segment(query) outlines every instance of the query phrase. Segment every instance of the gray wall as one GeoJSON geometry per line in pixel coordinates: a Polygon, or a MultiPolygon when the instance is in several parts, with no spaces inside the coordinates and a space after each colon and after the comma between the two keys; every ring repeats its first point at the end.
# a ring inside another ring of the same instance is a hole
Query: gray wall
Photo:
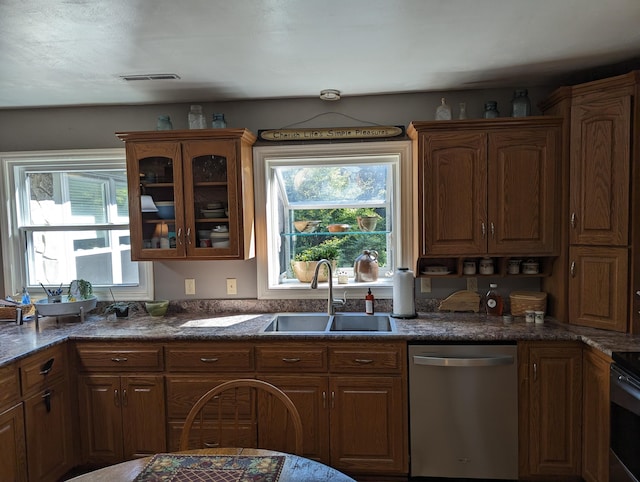
{"type": "MultiPolygon", "coordinates": [[[[194,100],[194,103],[202,104],[208,120],[214,111],[224,113],[229,127],[245,127],[256,133],[262,129],[287,127],[332,127],[366,125],[370,123],[407,126],[413,120],[432,120],[443,95],[453,110],[453,117],[457,119],[459,102],[466,102],[468,118],[482,117],[483,105],[486,100],[497,100],[501,116],[508,116],[513,89],[440,92],[354,97],[345,97],[337,102],[328,102],[313,98],[232,102],[215,104],[194,100]]],[[[136,105],[6,110],[0,110],[0,152],[42,150],[124,147],[113,133],[120,131],[154,130],[157,114],[170,114],[175,129],[186,129],[189,104],[169,104],[165,105],[136,105]]],[[[255,260],[237,261],[190,262],[186,261],[158,262],[154,264],[156,297],[170,299],[203,298],[227,298],[225,278],[237,278],[238,295],[233,298],[255,298],[257,293],[255,260]],[[184,278],[195,278],[197,296],[193,297],[184,295],[184,278]]],[[[432,293],[424,296],[440,297],[456,289],[465,288],[463,279],[434,281],[432,293]]],[[[539,113],[536,105],[552,91],[551,87],[528,88],[534,115],[539,113]]],[[[481,283],[480,290],[485,288],[481,283]]]]}

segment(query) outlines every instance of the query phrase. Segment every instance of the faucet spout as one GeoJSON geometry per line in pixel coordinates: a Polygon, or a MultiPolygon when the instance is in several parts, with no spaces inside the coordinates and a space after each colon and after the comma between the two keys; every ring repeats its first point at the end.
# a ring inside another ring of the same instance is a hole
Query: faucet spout
{"type": "Polygon", "coordinates": [[[331,262],[327,259],[322,259],[318,261],[315,269],[311,284],[311,289],[317,289],[318,285],[318,276],[320,268],[323,264],[327,266],[328,274],[328,283],[329,287],[328,291],[328,295],[327,312],[329,316],[335,314],[335,306],[333,296],[332,269],[331,262]]]}

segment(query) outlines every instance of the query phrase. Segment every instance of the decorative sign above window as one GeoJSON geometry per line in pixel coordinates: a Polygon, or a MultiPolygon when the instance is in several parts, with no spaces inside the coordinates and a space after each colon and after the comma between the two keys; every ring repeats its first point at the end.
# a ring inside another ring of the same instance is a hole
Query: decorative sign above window
{"type": "Polygon", "coordinates": [[[335,140],[372,139],[388,138],[402,136],[405,132],[404,126],[362,126],[358,127],[311,128],[294,128],[284,129],[258,130],[258,136],[260,140],[269,141],[302,141],[335,140]]]}

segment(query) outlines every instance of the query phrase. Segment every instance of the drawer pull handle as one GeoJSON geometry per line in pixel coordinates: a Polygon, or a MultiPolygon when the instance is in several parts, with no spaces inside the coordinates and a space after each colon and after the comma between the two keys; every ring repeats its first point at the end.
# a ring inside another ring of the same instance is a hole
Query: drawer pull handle
{"type": "Polygon", "coordinates": [[[47,375],[52,369],[53,364],[54,362],[54,358],[50,358],[47,362],[43,364],[41,368],[40,375],[47,375]]]}
{"type": "Polygon", "coordinates": [[[374,362],[374,360],[370,359],[355,359],[355,362],[359,364],[369,364],[374,362]]]}
{"type": "Polygon", "coordinates": [[[212,442],[214,443],[204,442],[205,447],[208,448],[215,448],[220,447],[220,444],[218,443],[212,442]]]}
{"type": "Polygon", "coordinates": [[[220,359],[216,358],[209,358],[201,357],[200,360],[201,362],[206,363],[213,363],[218,361],[220,359]]]}
{"type": "Polygon", "coordinates": [[[111,358],[111,361],[118,363],[119,362],[124,362],[128,361],[128,358],[126,357],[113,357],[115,358],[111,358]]]}
{"type": "Polygon", "coordinates": [[[301,361],[301,359],[299,358],[282,358],[282,361],[286,363],[296,363],[301,361]]]}

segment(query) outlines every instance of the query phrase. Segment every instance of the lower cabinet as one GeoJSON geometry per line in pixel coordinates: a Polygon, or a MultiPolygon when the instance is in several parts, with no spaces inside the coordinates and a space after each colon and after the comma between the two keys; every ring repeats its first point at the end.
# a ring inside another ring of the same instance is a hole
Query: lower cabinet
{"type": "Polygon", "coordinates": [[[582,381],[582,347],[580,342],[519,342],[518,347],[519,369],[519,427],[520,447],[519,464],[520,480],[545,480],[545,476],[562,477],[566,480],[580,480],[581,467],[582,381]]]}
{"type": "Polygon", "coordinates": [[[27,467],[24,422],[24,412],[22,402],[0,413],[0,447],[2,447],[2,455],[0,458],[0,479],[4,480],[20,482],[27,481],[27,467]]]}
{"type": "Polygon", "coordinates": [[[125,376],[105,375],[81,375],[78,381],[81,436],[84,462],[91,464],[109,464],[166,451],[164,382],[162,375],[129,375],[125,376]]]}
{"type": "Polygon", "coordinates": [[[582,477],[587,482],[608,482],[609,478],[610,390],[609,383],[611,358],[592,348],[588,347],[583,350],[583,414],[582,463],[582,477]]]}
{"type": "Polygon", "coordinates": [[[257,377],[278,386],[293,400],[302,418],[304,429],[304,456],[315,459],[351,474],[408,474],[408,433],[406,385],[406,343],[344,343],[327,344],[280,343],[256,347],[257,377]]]}

